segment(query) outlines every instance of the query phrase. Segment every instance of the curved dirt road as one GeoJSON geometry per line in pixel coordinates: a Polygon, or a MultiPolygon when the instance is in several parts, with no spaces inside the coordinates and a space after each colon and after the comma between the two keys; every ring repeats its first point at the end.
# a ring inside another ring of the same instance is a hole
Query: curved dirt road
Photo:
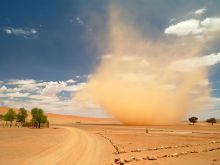
{"type": "Polygon", "coordinates": [[[27,160],[24,164],[29,165],[29,164],[36,165],[52,165],[56,164],[65,165],[93,165],[110,164],[111,160],[112,160],[111,147],[102,139],[97,136],[88,133],[76,128],[68,127],[60,127],[60,128],[69,130],[68,131],[68,132],[65,139],[60,143],[54,146],[27,160]]]}

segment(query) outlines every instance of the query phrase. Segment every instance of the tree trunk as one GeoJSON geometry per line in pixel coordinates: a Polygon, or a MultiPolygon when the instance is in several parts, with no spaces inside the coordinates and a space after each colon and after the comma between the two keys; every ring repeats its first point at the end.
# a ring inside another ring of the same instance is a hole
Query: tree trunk
{"type": "Polygon", "coordinates": [[[40,127],[40,121],[38,127],[39,129],[40,127]]]}
{"type": "Polygon", "coordinates": [[[12,126],[12,121],[10,121],[10,129],[12,126]]]}

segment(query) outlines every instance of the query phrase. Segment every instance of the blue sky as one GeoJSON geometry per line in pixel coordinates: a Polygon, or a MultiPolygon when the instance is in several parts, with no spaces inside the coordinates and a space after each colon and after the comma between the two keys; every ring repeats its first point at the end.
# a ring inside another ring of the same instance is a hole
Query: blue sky
{"type": "MultiPolygon", "coordinates": [[[[129,11],[126,18],[132,18],[135,25],[140,28],[137,30],[143,35],[147,35],[152,40],[158,40],[168,37],[166,36],[179,37],[187,35],[201,35],[207,31],[214,27],[218,29],[220,26],[218,20],[220,17],[220,2],[216,0],[201,0],[195,1],[175,0],[162,1],[164,0],[139,0],[135,1],[131,0],[122,1],[84,0],[40,0],[36,1],[24,0],[1,0],[0,5],[0,106],[23,107],[31,108],[35,106],[41,106],[46,110],[51,112],[73,114],[88,116],[106,116],[106,114],[98,108],[93,105],[84,110],[72,100],[72,95],[84,85],[89,76],[93,74],[100,62],[100,57],[104,52],[108,28],[108,8],[110,3],[114,3],[119,6],[129,11]],[[203,22],[206,18],[210,18],[215,23],[204,27],[197,27],[187,32],[181,33],[175,28],[182,28],[181,24],[166,31],[170,26],[193,19],[203,22]],[[96,45],[96,41],[102,41],[101,48],[96,45]],[[56,104],[51,104],[51,102],[56,102],[56,104]],[[208,29],[205,32],[204,28],[208,29]]],[[[218,52],[220,52],[220,37],[216,36],[214,41],[209,44],[204,50],[204,55],[215,54],[215,63],[209,66],[209,84],[212,88],[213,107],[209,109],[209,115],[217,115],[220,119],[220,68],[218,52]]],[[[208,112],[203,112],[200,116],[206,116],[208,112]]]]}

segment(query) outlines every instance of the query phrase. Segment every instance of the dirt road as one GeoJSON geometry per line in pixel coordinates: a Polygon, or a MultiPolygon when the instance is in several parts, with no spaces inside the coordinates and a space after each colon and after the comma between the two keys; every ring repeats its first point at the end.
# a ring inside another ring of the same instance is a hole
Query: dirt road
{"type": "Polygon", "coordinates": [[[68,130],[68,133],[63,141],[52,147],[51,147],[37,155],[27,160],[24,164],[29,165],[29,164],[36,165],[43,165],[41,164],[48,165],[60,164],[67,165],[65,164],[72,165],[70,164],[77,165],[96,165],[107,164],[112,161],[112,160],[111,156],[104,156],[106,155],[110,155],[112,151],[111,152],[111,147],[108,148],[104,143],[108,143],[103,140],[103,139],[75,128],[67,127],[62,127],[60,128],[68,130]]]}

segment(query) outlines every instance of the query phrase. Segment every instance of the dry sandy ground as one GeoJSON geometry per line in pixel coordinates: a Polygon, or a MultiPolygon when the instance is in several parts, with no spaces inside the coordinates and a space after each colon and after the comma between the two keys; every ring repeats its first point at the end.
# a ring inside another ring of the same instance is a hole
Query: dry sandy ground
{"type": "MultiPolygon", "coordinates": [[[[84,125],[79,125],[78,128],[91,132],[98,134],[111,143],[115,150],[119,154],[115,154],[115,158],[119,158],[124,161],[124,160],[131,161],[131,162],[125,164],[136,164],[140,165],[145,164],[151,164],[168,165],[172,164],[189,165],[205,165],[220,164],[220,125],[212,126],[205,124],[195,125],[181,124],[183,125],[167,126],[148,126],[149,133],[147,135],[145,132],[147,127],[139,126],[106,126],[98,125],[100,126],[84,125]],[[148,160],[148,156],[151,157],[157,157],[157,160],[148,160]]],[[[113,159],[112,163],[115,161],[113,159]]]]}
{"type": "Polygon", "coordinates": [[[109,153],[111,153],[112,149],[105,140],[99,137],[74,128],[68,127],[61,127],[60,126],[47,129],[39,129],[17,128],[0,128],[0,164],[37,165],[44,165],[48,164],[52,165],[57,164],[61,164],[65,165],[72,164],[76,165],[91,164],[106,164],[113,159],[113,155],[109,157],[109,153]]]}
{"type": "Polygon", "coordinates": [[[50,114],[49,118],[51,122],[51,127],[42,129],[14,128],[4,128],[0,127],[0,164],[17,164],[51,165],[55,164],[72,165],[109,165],[115,162],[115,158],[120,158],[121,162],[130,161],[124,164],[132,165],[136,164],[139,165],[149,164],[170,165],[174,164],[183,165],[216,165],[220,164],[220,124],[212,126],[205,123],[200,123],[196,125],[192,125],[184,124],[168,126],[125,126],[119,124],[115,124],[114,120],[84,118],[80,119],[73,116],[57,115],[50,114]],[[150,133],[146,133],[146,127],[147,127],[150,133]],[[157,160],[148,160],[150,157],[157,160]]]}

